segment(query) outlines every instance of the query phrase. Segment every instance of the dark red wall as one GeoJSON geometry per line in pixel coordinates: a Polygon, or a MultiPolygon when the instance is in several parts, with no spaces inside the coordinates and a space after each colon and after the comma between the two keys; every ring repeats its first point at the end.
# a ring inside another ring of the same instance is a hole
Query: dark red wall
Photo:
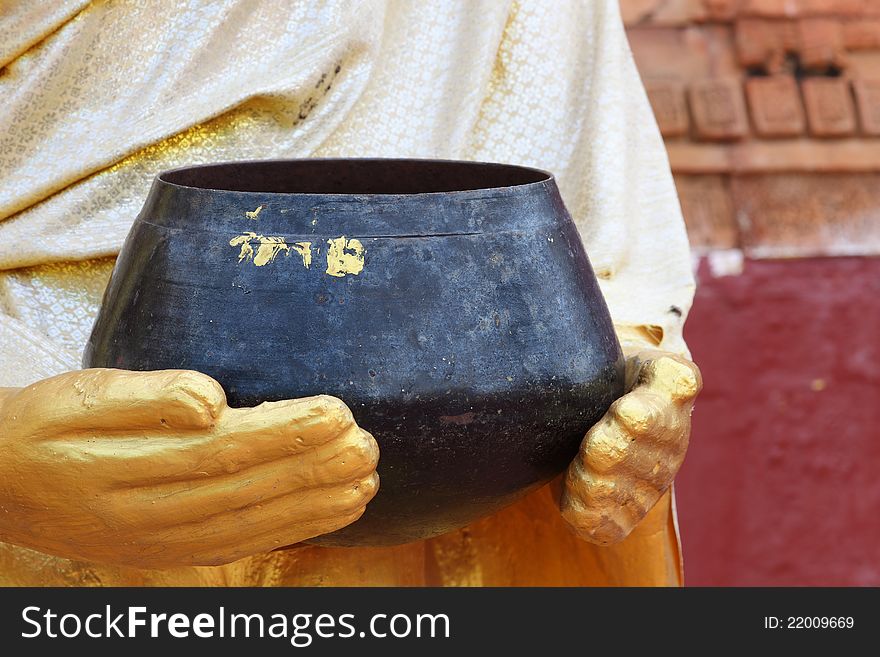
{"type": "Polygon", "coordinates": [[[688,585],[880,585],[880,258],[830,258],[746,262],[743,275],[713,278],[702,263],[697,297],[684,333],[706,383],[695,411],[691,448],[676,485],[688,585]]]}

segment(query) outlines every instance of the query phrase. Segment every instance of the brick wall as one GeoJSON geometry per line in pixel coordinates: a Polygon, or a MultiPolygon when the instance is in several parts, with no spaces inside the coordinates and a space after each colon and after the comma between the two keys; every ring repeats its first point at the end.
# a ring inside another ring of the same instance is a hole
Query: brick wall
{"type": "Polygon", "coordinates": [[[749,256],[880,254],[880,21],[880,0],[621,0],[621,6],[636,59],[666,144],[695,249],[740,248],[749,256]]]}
{"type": "Polygon", "coordinates": [[[699,256],[697,296],[684,333],[704,375],[705,387],[695,411],[691,447],[677,484],[687,583],[694,585],[880,585],[880,481],[875,474],[880,462],[880,0],[620,0],[631,45],[666,143],[693,249],[699,256]]]}

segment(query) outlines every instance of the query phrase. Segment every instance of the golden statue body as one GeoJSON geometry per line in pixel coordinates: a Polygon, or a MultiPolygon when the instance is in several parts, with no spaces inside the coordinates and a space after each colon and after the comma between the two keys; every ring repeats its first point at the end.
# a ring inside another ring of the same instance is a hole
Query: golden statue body
{"type": "Polygon", "coordinates": [[[693,290],[687,244],[663,148],[631,60],[614,1],[472,5],[329,1],[285,5],[239,0],[236,11],[155,1],[136,4],[81,0],[40,6],[14,1],[0,21],[2,124],[9,126],[0,158],[0,387],[0,505],[0,582],[7,585],[373,585],[680,584],[680,563],[670,486],[687,448],[691,408],[701,382],[680,335],[693,290]],[[155,172],[195,161],[354,154],[514,161],[558,171],[561,190],[586,243],[627,357],[629,391],[585,437],[580,454],[563,478],[493,516],[446,536],[398,547],[336,549],[294,544],[355,521],[376,492],[378,449],[340,400],[323,397],[269,403],[250,409],[227,408],[221,387],[201,373],[76,370],[80,351],[115,254],[155,172]]]}

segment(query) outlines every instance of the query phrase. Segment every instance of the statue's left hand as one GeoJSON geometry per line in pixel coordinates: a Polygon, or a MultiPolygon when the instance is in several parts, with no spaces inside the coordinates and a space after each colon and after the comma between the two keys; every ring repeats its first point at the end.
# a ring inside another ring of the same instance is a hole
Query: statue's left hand
{"type": "Polygon", "coordinates": [[[627,380],[629,392],[613,403],[606,415],[586,434],[578,455],[563,478],[561,508],[564,519],[581,538],[600,545],[608,545],[626,538],[670,486],[683,461],[688,444],[694,400],[702,386],[701,374],[695,364],[677,355],[649,349],[627,357],[627,380]]]}

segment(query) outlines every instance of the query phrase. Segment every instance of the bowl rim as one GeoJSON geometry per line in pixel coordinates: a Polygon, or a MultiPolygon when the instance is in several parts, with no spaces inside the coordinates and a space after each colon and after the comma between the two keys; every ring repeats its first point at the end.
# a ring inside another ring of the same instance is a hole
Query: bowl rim
{"type": "Polygon", "coordinates": [[[555,176],[547,170],[509,163],[472,160],[428,158],[395,158],[373,157],[341,158],[329,157],[325,158],[282,158],[231,160],[194,164],[161,171],[155,178],[155,184],[181,191],[211,192],[250,195],[257,197],[318,197],[343,201],[347,199],[411,199],[441,197],[472,197],[476,195],[494,195],[498,193],[514,194],[532,192],[556,185],[555,176]],[[175,174],[226,169],[252,165],[301,164],[306,163],[326,165],[335,163],[425,165],[453,166],[471,168],[477,173],[482,169],[500,169],[537,178],[531,181],[504,185],[475,186],[460,189],[410,192],[331,192],[309,191],[268,191],[231,189],[227,186],[193,185],[173,181],[175,174]]]}

